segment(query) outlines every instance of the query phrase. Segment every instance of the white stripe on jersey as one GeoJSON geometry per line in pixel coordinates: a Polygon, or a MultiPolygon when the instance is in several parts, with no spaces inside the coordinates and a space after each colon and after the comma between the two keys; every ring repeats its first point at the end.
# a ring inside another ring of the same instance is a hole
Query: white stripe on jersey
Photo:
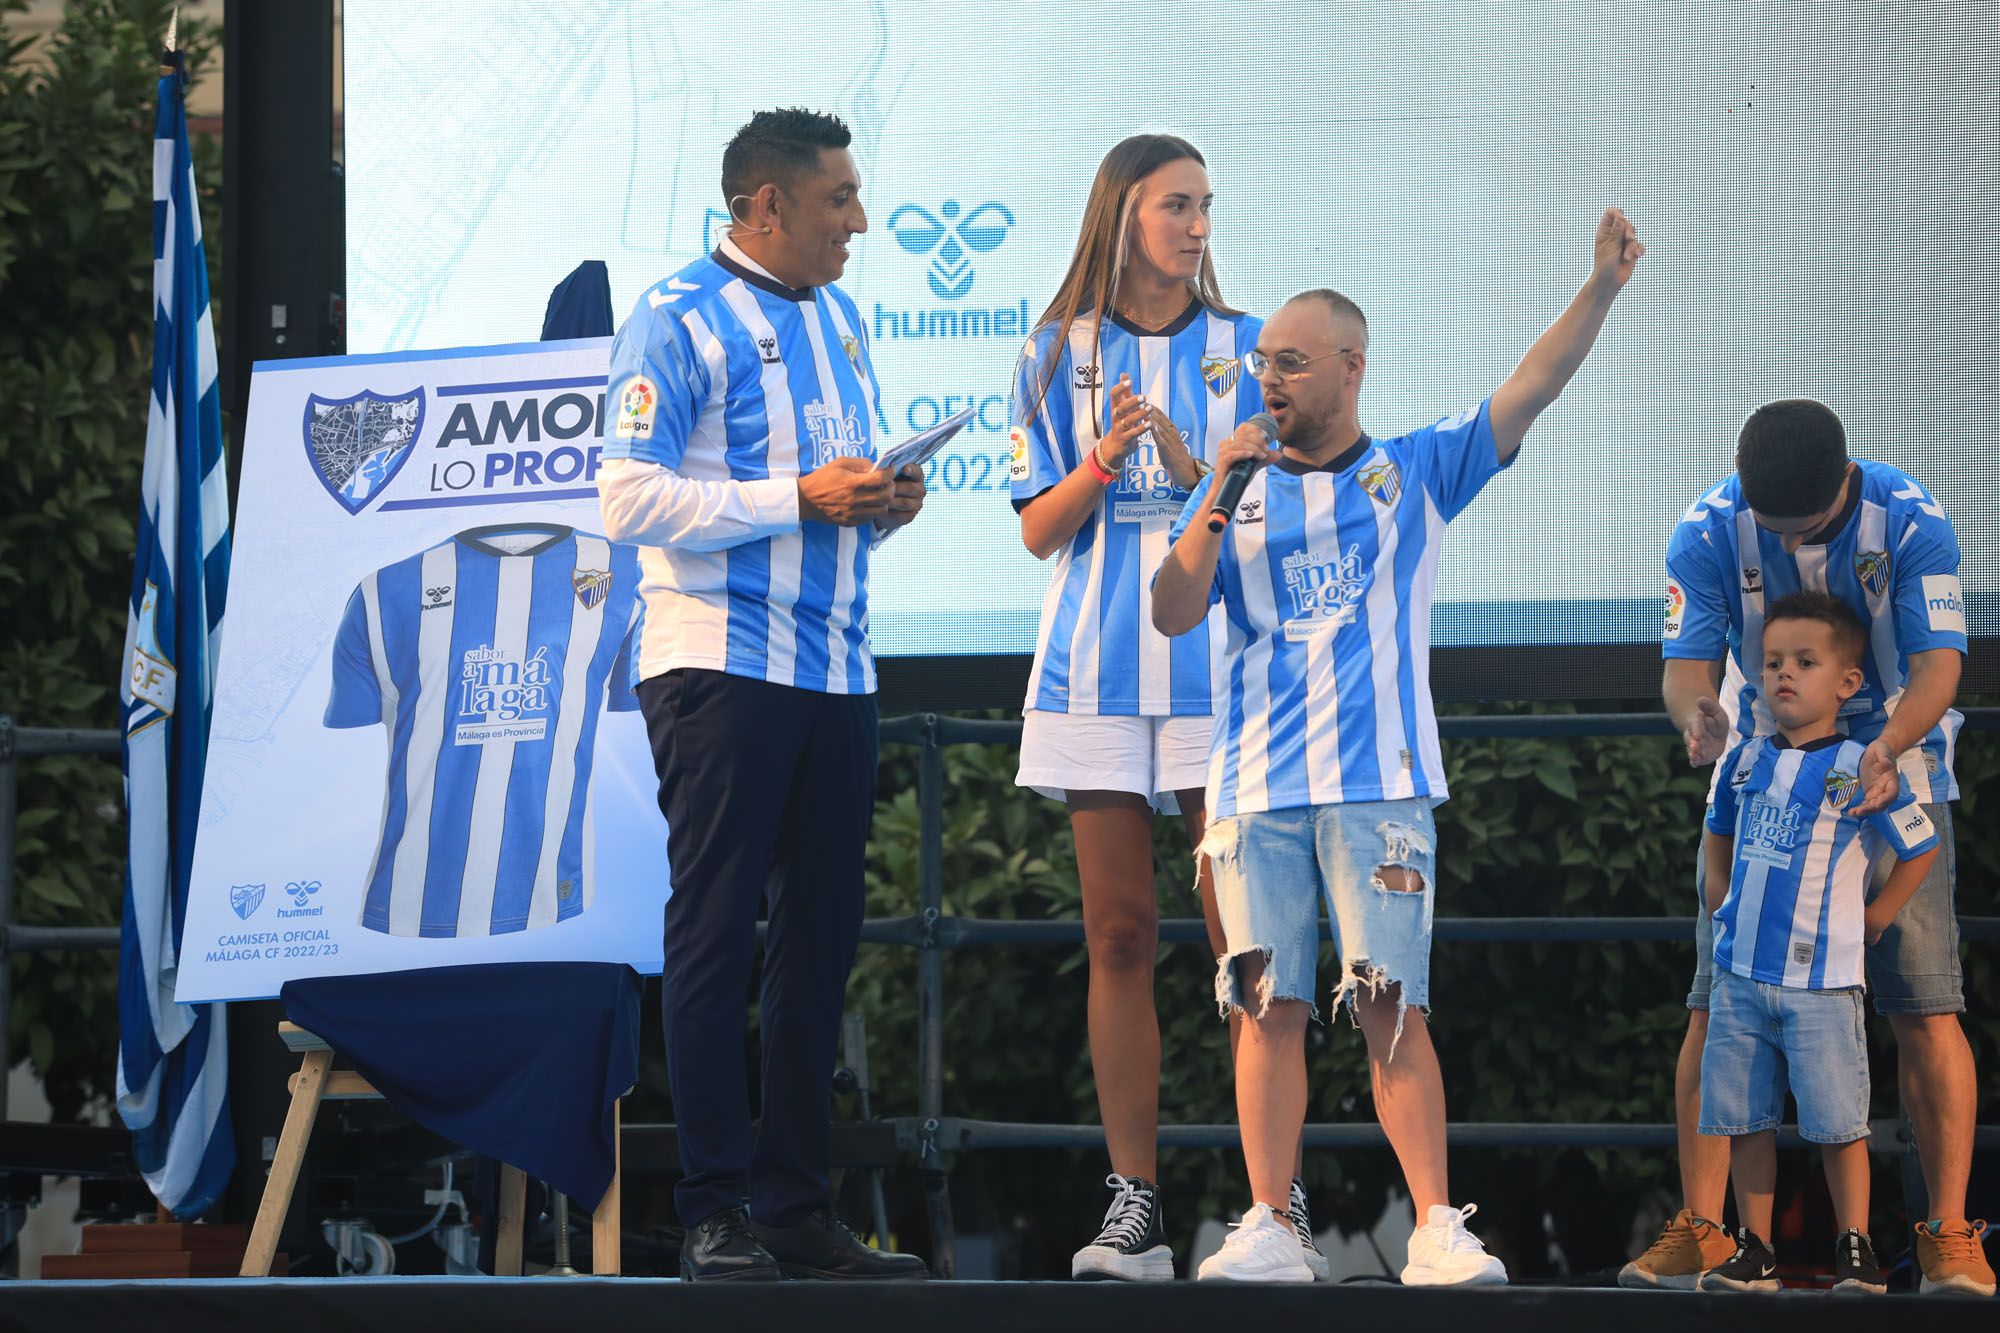
{"type": "MultiPolygon", "coordinates": [[[[1105,566],[1104,552],[1094,549],[1070,644],[1068,712],[1096,713],[1099,699],[1101,603],[1105,566]]],[[[1078,442],[1079,453],[1094,446],[1100,435],[1094,407],[1095,395],[1087,391],[1075,391],[1071,398],[1073,438],[1078,442]]],[[[1073,366],[1088,367],[1094,379],[1102,380],[1101,368],[1092,355],[1092,325],[1082,318],[1072,324],[1069,336],[1073,366]]],[[[1096,515],[1086,521],[1098,526],[1100,543],[1108,534],[1110,491],[1108,487],[1099,496],[1096,515]]],[[[1074,536],[1067,545],[1073,550],[1076,545],[1074,536]]]]}
{"type": "MultiPolygon", "coordinates": [[[[1052,624],[1062,602],[1075,549],[1075,542],[1064,542],[1057,556],[1051,578],[1045,592],[1037,624],[1046,628],[1052,624]]],[[[1046,651],[1038,651],[1034,656],[1026,695],[1030,708],[1040,696],[1046,651]]]]}
{"type": "MultiPolygon", "coordinates": [[[[600,644],[610,599],[600,599],[587,608],[580,597],[570,599],[570,622],[563,671],[563,690],[558,705],[553,750],[544,804],[542,839],[527,920],[529,930],[556,923],[560,907],[557,866],[577,779],[577,745],[591,702],[586,696],[590,662],[600,644]]],[[[602,538],[577,535],[575,564],[578,569],[612,569],[610,544],[602,538]]],[[[585,853],[584,889],[591,885],[593,860],[585,853]]],[[[624,689],[624,682],[612,680],[609,689],[624,689]]],[[[586,808],[586,839],[593,833],[586,808]]]]}
{"type": "MultiPolygon", "coordinates": [[[[1448,799],[1448,786],[1428,674],[1430,661],[1427,631],[1421,647],[1412,633],[1412,657],[1413,695],[1418,711],[1418,766],[1432,783],[1430,795],[1434,805],[1448,799]]],[[[1410,587],[1408,619],[1409,625],[1428,627],[1434,598],[1438,559],[1448,522],[1427,493],[1424,498],[1425,558],[1419,562],[1410,587]]]]}
{"type": "MultiPolygon", "coordinates": [[[[1904,691],[1904,686],[1899,680],[1899,661],[1893,600],[1894,595],[1893,580],[1884,580],[1878,593],[1864,587],[1863,594],[1868,606],[1870,621],[1870,652],[1874,658],[1878,677],[1885,683],[1898,682],[1886,691],[1883,708],[1892,714],[1904,691]]],[[[1887,511],[1877,504],[1864,502],[1857,517],[1859,550],[1888,550],[1886,533],[1887,511]]],[[[1919,792],[1926,791],[1927,783],[1916,786],[1919,792]]]]}
{"type": "MultiPolygon", "coordinates": [[[[1236,801],[1237,808],[1260,810],[1267,807],[1271,731],[1270,656],[1238,652],[1238,630],[1231,625],[1232,667],[1243,672],[1242,723],[1239,734],[1236,801]]],[[[1234,521],[1225,528],[1225,536],[1234,543],[1242,576],[1242,586],[1250,620],[1258,624],[1276,623],[1278,595],[1262,552],[1261,529],[1234,521]]],[[[1227,752],[1219,730],[1216,754],[1219,761],[1227,752]]],[[[1215,817],[1217,802],[1210,793],[1209,815],[1215,817]]],[[[1217,715],[1227,717],[1232,710],[1226,702],[1217,715]]]]}
{"type": "MultiPolygon", "coordinates": [[[[421,934],[424,889],[429,859],[429,836],[438,757],[447,737],[453,616],[419,614],[418,695],[403,769],[406,797],[403,829],[392,871],[388,932],[401,937],[421,934]]],[[[457,587],[456,560],[457,542],[448,541],[425,552],[421,562],[424,587],[457,587]]],[[[381,620],[377,613],[372,619],[379,632],[381,620]]]]}
{"type": "MultiPolygon", "coordinates": [[[[824,301],[824,308],[833,320],[836,329],[843,339],[853,339],[858,346],[861,340],[855,328],[850,325],[845,312],[839,301],[830,299],[824,301]]],[[[876,412],[876,391],[873,381],[867,374],[857,375],[864,402],[864,410],[869,420],[874,420],[876,412]]],[[[831,382],[832,376],[823,376],[823,382],[831,382]]]]}
{"type": "MultiPolygon", "coordinates": [[[[362,598],[370,659],[382,700],[382,721],[392,752],[402,706],[401,695],[389,666],[385,644],[377,574],[361,580],[358,590],[362,598]]],[[[378,829],[387,827],[394,792],[391,784],[385,784],[381,817],[378,821],[378,829]]],[[[372,857],[364,887],[374,883],[380,868],[381,846],[379,841],[372,857]]]]}
{"type": "MultiPolygon", "coordinates": [[[[769,590],[767,596],[766,679],[783,684],[792,680],[796,674],[798,627],[793,611],[802,590],[805,549],[801,538],[769,542],[769,590]]],[[[796,410],[783,360],[762,360],[760,377],[769,441],[767,459],[769,476],[797,475],[800,462],[796,410]]],[[[739,278],[722,287],[723,298],[756,343],[778,337],[747,285],[739,278]]]]}
{"type": "MultiPolygon", "coordinates": [[[[1728,946],[1733,960],[1755,960],[1757,953],[1766,894],[1773,868],[1767,861],[1752,861],[1742,866],[1741,895],[1730,923],[1734,930],[1728,946]]],[[[1782,810],[1789,804],[1794,784],[1807,752],[1787,749],[1777,756],[1771,781],[1764,789],[1763,798],[1782,810]]],[[[1734,842],[1740,845],[1743,822],[1749,815],[1755,796],[1739,802],[1734,842]]]]}
{"type": "MultiPolygon", "coordinates": [[[[671,559],[661,547],[639,547],[643,585],[656,602],[672,604],[672,612],[647,617],[643,626],[642,662],[667,662],[682,654],[701,656],[712,653],[715,645],[728,643],[728,613],[726,598],[715,596],[727,589],[729,550],[675,552],[671,559]]],[[[725,413],[731,385],[726,348],[699,311],[689,310],[681,320],[710,377],[712,394],[695,425],[679,471],[692,480],[724,480],[729,478],[725,413]]]]}
{"type": "MultiPolygon", "coordinates": [[[[1788,941],[1785,957],[1784,986],[1807,986],[1817,952],[1819,915],[1829,889],[1828,873],[1832,866],[1834,845],[1841,817],[1839,809],[1829,810],[1822,800],[1803,849],[1791,922],[1792,939],[1788,941]],[[1816,948],[1801,961],[1798,951],[1794,946],[1801,935],[1816,948]]],[[[1796,764],[1787,790],[1796,785],[1797,769],[1796,764]]]]}
{"type": "MultiPolygon", "coordinates": [[[[1393,579],[1373,579],[1364,602],[1371,645],[1371,669],[1377,763],[1384,787],[1383,800],[1410,798],[1415,792],[1413,765],[1404,763],[1405,723],[1399,691],[1397,651],[1385,651],[1384,645],[1394,645],[1399,611],[1395,600],[1393,579]]],[[[1400,531],[1395,521],[1392,509],[1375,507],[1380,568],[1394,570],[1400,531]]],[[[1381,462],[1386,456],[1376,449],[1373,458],[1381,462]]]]}
{"type": "MultiPolygon", "coordinates": [[[[468,838],[461,878],[455,934],[461,938],[490,934],[508,787],[512,776],[517,742],[511,739],[494,739],[481,744],[470,818],[475,835],[468,838]],[[491,830],[491,836],[476,835],[491,830]]],[[[520,663],[529,659],[528,634],[533,587],[533,559],[512,558],[499,560],[497,605],[490,648],[506,654],[504,661],[520,663]]],[[[422,898],[423,882],[418,879],[413,896],[422,898]]],[[[565,698],[571,683],[565,680],[565,698]]]]}
{"type": "MultiPolygon", "coordinates": [[[[1218,701],[1217,713],[1224,711],[1221,702],[1227,696],[1229,632],[1226,619],[1217,608],[1211,608],[1205,628],[1209,651],[1209,678],[1213,698],[1218,701]]],[[[1205,451],[1211,460],[1223,444],[1234,434],[1239,392],[1224,394],[1210,394],[1207,403],[1205,451]]],[[[1238,333],[1235,323],[1210,316],[1207,329],[1206,356],[1212,360],[1234,359],[1238,333]]],[[[1152,592],[1149,582],[1147,592],[1149,600],[1152,592]]],[[[1243,372],[1239,369],[1239,390],[1243,372]]]]}
{"type": "MultiPolygon", "coordinates": [[[[826,627],[829,680],[845,680],[847,676],[846,628],[849,611],[848,599],[854,588],[853,570],[859,533],[855,527],[841,526],[836,529],[835,588],[826,627]]],[[[820,402],[834,404],[840,403],[839,386],[832,368],[819,319],[816,298],[814,308],[802,311],[805,329],[812,352],[820,402]]],[[[804,542],[800,541],[801,571],[803,575],[804,542]]],[[[837,310],[837,302],[827,303],[837,310]]]]}
{"type": "MultiPolygon", "coordinates": [[[[1309,803],[1320,804],[1335,801],[1343,782],[1339,712],[1341,698],[1336,668],[1335,643],[1338,631],[1323,631],[1312,636],[1305,645],[1304,697],[1306,773],[1309,803]]],[[[1305,546],[1307,551],[1340,553],[1340,538],[1333,485],[1325,474],[1310,474],[1301,479],[1305,510],[1305,546]]],[[[1268,570],[1268,557],[1260,550],[1259,555],[1268,570]]]]}
{"type": "MultiPolygon", "coordinates": [[[[1150,715],[1171,713],[1171,640],[1152,629],[1152,571],[1158,570],[1167,556],[1170,521],[1141,523],[1139,535],[1140,573],[1135,631],[1139,673],[1140,713],[1150,715]]],[[[1139,338],[1140,381],[1135,390],[1154,404],[1172,405],[1169,370],[1169,340],[1162,337],[1139,338]]]]}

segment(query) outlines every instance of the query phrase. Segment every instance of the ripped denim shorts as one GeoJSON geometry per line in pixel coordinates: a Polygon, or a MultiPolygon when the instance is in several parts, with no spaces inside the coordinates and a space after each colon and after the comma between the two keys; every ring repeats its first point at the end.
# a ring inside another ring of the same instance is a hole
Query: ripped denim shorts
{"type": "Polygon", "coordinates": [[[1200,847],[1212,863],[1216,898],[1228,952],[1218,963],[1216,998],[1223,1015],[1237,1008],[1259,1015],[1272,999],[1302,1000],[1312,1006],[1322,895],[1327,905],[1341,967],[1330,1003],[1352,1005],[1355,988],[1401,983],[1398,1034],[1403,1006],[1427,1007],[1435,873],[1435,824],[1429,798],[1321,805],[1242,814],[1212,821],[1200,847]],[[1256,996],[1246,1001],[1237,975],[1236,959],[1258,953],[1267,961],[1256,996]],[[1387,887],[1379,871],[1400,867],[1420,878],[1420,890],[1387,887]]]}

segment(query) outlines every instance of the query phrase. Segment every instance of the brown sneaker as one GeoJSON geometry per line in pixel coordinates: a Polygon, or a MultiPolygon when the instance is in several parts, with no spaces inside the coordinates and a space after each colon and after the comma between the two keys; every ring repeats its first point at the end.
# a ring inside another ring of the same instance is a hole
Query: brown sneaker
{"type": "Polygon", "coordinates": [[[1992,1297],[1996,1290],[1995,1274],[1983,1251],[1982,1239],[1987,1227],[1986,1222],[1957,1219],[1931,1219],[1915,1226],[1915,1247],[1917,1260],[1922,1273],[1919,1290],[1923,1294],[1954,1294],[1992,1297]]]}
{"type": "Polygon", "coordinates": [[[1666,1225],[1657,1241],[1642,1255],[1625,1265],[1617,1277],[1620,1287],[1639,1289],[1655,1288],[1695,1290],[1702,1274],[1730,1258],[1736,1246],[1723,1227],[1684,1208],[1666,1225]]]}

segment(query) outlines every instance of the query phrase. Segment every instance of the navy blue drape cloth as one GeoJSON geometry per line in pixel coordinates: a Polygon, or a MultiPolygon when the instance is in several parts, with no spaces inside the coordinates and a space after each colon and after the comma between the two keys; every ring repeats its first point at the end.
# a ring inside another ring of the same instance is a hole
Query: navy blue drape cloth
{"type": "Polygon", "coordinates": [[[615,329],[606,264],[599,259],[583,262],[553,290],[547,308],[540,338],[545,341],[613,335],[615,329]]]}
{"type": "Polygon", "coordinates": [[[591,1208],[601,1200],[614,1174],[613,1107],[638,1079],[640,977],[628,965],[601,963],[501,963],[358,976],[297,979],[280,990],[289,1019],[320,1036],[410,1119],[447,1139],[515,1166],[591,1208]]]}

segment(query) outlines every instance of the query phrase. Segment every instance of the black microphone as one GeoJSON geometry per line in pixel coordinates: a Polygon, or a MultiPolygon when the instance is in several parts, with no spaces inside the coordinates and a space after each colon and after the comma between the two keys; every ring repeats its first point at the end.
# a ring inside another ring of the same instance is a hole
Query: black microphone
{"type": "MultiPolygon", "coordinates": [[[[1211,533],[1220,533],[1231,519],[1254,472],[1255,466],[1252,460],[1245,459],[1234,464],[1224,476],[1211,508],[1208,524],[1211,533]]],[[[1260,412],[1250,417],[1247,424],[1258,426],[1273,444],[1277,441],[1278,424],[1269,413],[1260,412]]]]}

